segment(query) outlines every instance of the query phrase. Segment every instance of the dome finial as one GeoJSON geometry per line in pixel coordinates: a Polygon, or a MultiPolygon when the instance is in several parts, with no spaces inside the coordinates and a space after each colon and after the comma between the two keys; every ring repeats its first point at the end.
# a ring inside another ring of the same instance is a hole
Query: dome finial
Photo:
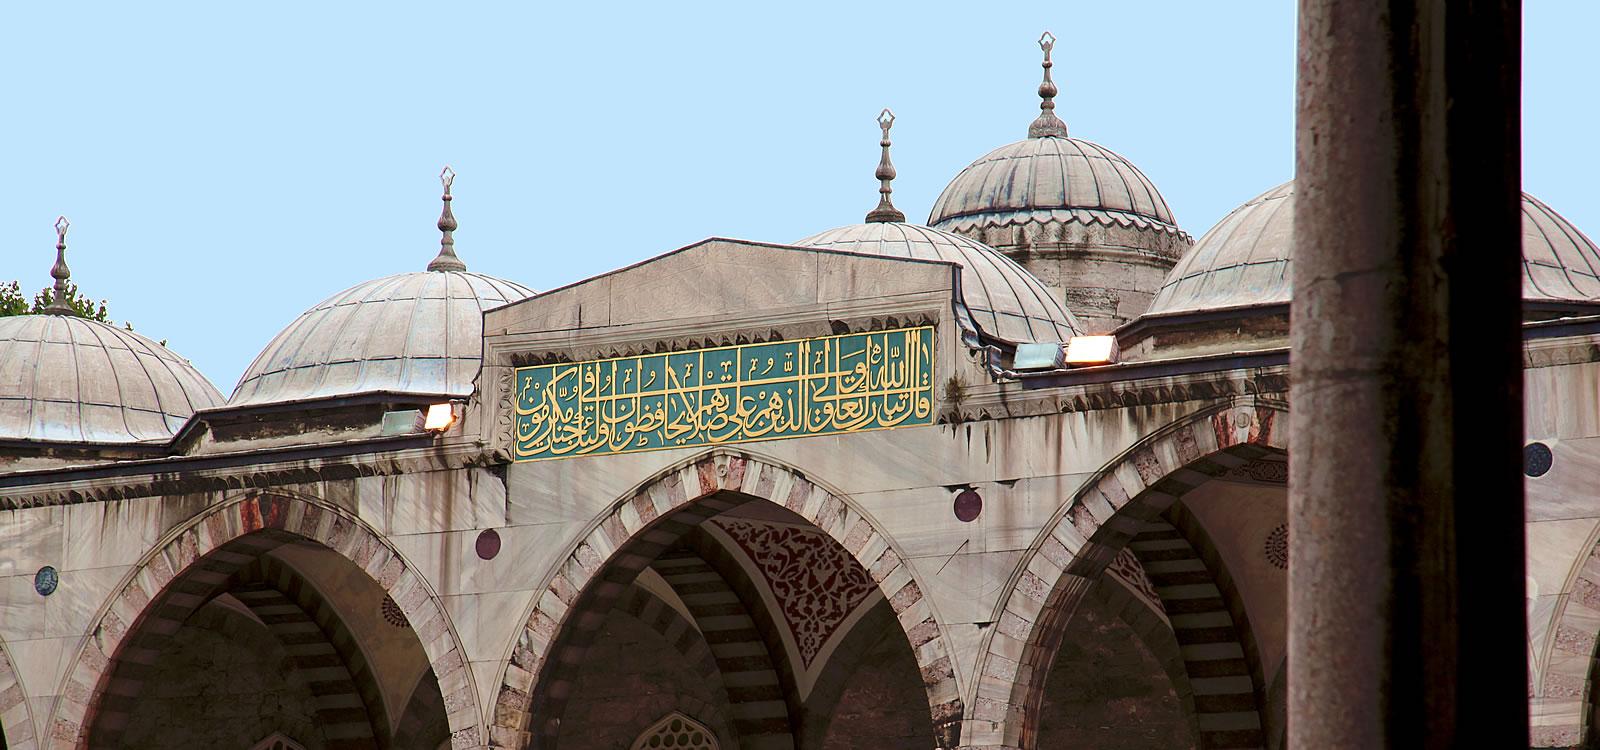
{"type": "Polygon", "coordinates": [[[906,219],[905,215],[893,206],[891,199],[892,189],[891,182],[896,176],[896,171],[891,161],[889,152],[891,144],[889,133],[895,118],[890,109],[884,108],[877,119],[883,134],[880,143],[882,150],[881,160],[875,172],[876,178],[880,180],[880,204],[866,216],[866,223],[903,223],[906,219]]]}
{"type": "Polygon", "coordinates": [[[1037,138],[1054,136],[1067,137],[1067,129],[1065,123],[1054,114],[1055,103],[1053,99],[1059,91],[1052,80],[1050,71],[1053,66],[1050,56],[1056,39],[1047,31],[1040,37],[1039,44],[1044,53],[1043,68],[1043,80],[1038,90],[1042,101],[1040,106],[1041,112],[1029,127],[1029,138],[1037,138]]]}
{"type": "Polygon", "coordinates": [[[453,248],[454,243],[453,232],[458,226],[450,207],[452,196],[450,191],[455,174],[447,165],[440,174],[440,179],[444,189],[442,197],[443,209],[437,225],[442,234],[440,251],[427,267],[427,271],[466,271],[467,267],[456,255],[453,248]]]}
{"type": "Polygon", "coordinates": [[[65,237],[71,223],[62,215],[55,225],[58,234],[57,251],[57,258],[51,270],[51,276],[55,279],[53,297],[51,303],[41,311],[46,314],[62,314],[71,315],[76,313],[67,302],[70,271],[63,254],[66,248],[65,237]]]}

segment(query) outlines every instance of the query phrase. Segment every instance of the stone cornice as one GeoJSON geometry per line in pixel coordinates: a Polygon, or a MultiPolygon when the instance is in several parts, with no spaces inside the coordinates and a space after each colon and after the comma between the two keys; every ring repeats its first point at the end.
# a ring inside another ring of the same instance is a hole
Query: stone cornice
{"type": "Polygon", "coordinates": [[[433,436],[426,435],[272,450],[78,466],[21,472],[0,476],[0,509],[7,509],[250,488],[260,488],[362,477],[428,472],[505,463],[505,459],[475,443],[432,444],[433,436]]]}

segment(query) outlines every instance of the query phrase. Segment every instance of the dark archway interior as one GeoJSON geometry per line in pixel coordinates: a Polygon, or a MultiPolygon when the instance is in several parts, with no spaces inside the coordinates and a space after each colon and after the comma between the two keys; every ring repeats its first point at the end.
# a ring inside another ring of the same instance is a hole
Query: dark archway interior
{"type": "MultiPolygon", "coordinates": [[[[790,581],[777,581],[722,537],[703,528],[717,520],[697,520],[694,527],[680,530],[677,540],[656,554],[601,616],[568,618],[567,631],[592,623],[588,634],[562,633],[564,643],[587,642],[581,650],[568,648],[564,663],[578,653],[577,663],[562,668],[571,677],[564,701],[536,694],[537,725],[558,728],[555,739],[560,750],[625,750],[662,719],[678,712],[707,728],[722,748],[793,750],[824,747],[869,750],[925,750],[934,744],[934,732],[919,668],[904,631],[887,601],[875,590],[809,666],[796,663],[793,643],[780,632],[799,609],[773,606],[775,588],[796,597],[790,581]]],[[[742,522],[816,531],[804,518],[762,501],[744,503],[724,516],[742,522]]],[[[838,546],[836,542],[816,532],[813,544],[838,546]]],[[[596,579],[620,585],[603,571],[596,579]]]]}
{"type": "Polygon", "coordinates": [[[383,690],[399,689],[374,671],[387,670],[386,676],[424,652],[417,642],[397,660],[382,639],[417,639],[403,619],[389,623],[375,610],[384,593],[366,573],[345,558],[312,543],[278,538],[271,545],[247,536],[204,558],[160,592],[123,642],[92,708],[87,745],[137,748],[206,747],[249,748],[278,732],[309,750],[436,748],[451,737],[436,677],[423,660],[411,669],[420,676],[404,685],[412,693],[391,712],[383,690]],[[307,560],[316,562],[314,574],[303,573],[307,560]],[[337,601],[324,594],[323,585],[331,586],[337,601]]]}

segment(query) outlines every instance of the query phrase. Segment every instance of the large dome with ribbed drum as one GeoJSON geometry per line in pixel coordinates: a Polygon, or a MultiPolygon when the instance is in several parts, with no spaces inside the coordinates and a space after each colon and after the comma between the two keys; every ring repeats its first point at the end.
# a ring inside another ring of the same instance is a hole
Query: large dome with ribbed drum
{"type": "Polygon", "coordinates": [[[1149,178],[1126,159],[1096,143],[1069,137],[1065,123],[1054,114],[1056,87],[1050,76],[1053,38],[1047,31],[1039,42],[1044,52],[1044,80],[1040,87],[1041,113],[1029,127],[1028,138],[993,150],[964,169],[948,185],[933,205],[927,225],[963,234],[1013,226],[1058,224],[1113,225],[1181,234],[1169,206],[1149,178]]]}
{"type": "Polygon", "coordinates": [[[929,226],[952,231],[1046,222],[1116,225],[1176,233],[1180,231],[1166,202],[1152,182],[1139,169],[1119,155],[1093,142],[1062,136],[1033,137],[998,148],[968,166],[951,181],[935,203],[928,220],[929,226]]]}
{"type": "Polygon", "coordinates": [[[1039,280],[999,252],[963,237],[922,226],[897,222],[874,222],[841,227],[798,240],[796,247],[818,247],[862,254],[954,262],[961,266],[961,299],[972,321],[981,332],[993,338],[1011,343],[1051,342],[1065,341],[1080,332],[1074,317],[1039,280]]]}
{"type": "Polygon", "coordinates": [[[0,318],[0,440],[85,444],[165,443],[171,439],[195,411],[222,405],[223,396],[194,366],[162,345],[130,330],[79,317],[61,301],[67,299],[68,271],[64,258],[66,221],[58,223],[58,258],[51,274],[57,278],[52,304],[41,313],[0,318]]]}
{"type": "Polygon", "coordinates": [[[227,405],[236,407],[379,392],[457,397],[470,396],[481,363],[483,310],[531,297],[535,291],[514,282],[469,272],[453,251],[455,220],[449,209],[451,172],[445,173],[445,208],[438,225],[444,234],[440,253],[426,270],[375,279],[340,292],[302,314],[266,347],[245,372],[227,405]]]}
{"type": "MultiPolygon", "coordinates": [[[[1235,307],[1286,304],[1291,298],[1294,182],[1290,180],[1248,201],[1209,230],[1172,270],[1146,315],[1163,315],[1235,307]]],[[[1600,302],[1600,251],[1584,234],[1539,200],[1524,192],[1521,202],[1523,237],[1523,298],[1529,302],[1600,302]]]]}

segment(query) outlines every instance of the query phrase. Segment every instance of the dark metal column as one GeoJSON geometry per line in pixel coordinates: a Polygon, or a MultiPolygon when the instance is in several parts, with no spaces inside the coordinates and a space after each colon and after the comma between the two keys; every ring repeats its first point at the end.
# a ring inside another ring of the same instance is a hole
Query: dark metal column
{"type": "Polygon", "coordinates": [[[1520,256],[1520,3],[1474,0],[1301,0],[1300,6],[1291,378],[1290,746],[1301,750],[1527,746],[1521,449],[1520,256]]]}

